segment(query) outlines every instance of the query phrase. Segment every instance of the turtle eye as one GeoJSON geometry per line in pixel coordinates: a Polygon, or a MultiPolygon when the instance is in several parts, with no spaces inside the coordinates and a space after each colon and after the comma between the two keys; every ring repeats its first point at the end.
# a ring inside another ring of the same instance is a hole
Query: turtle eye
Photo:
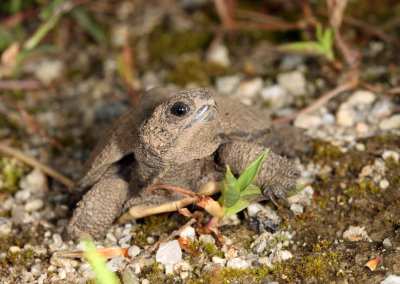
{"type": "Polygon", "coordinates": [[[176,102],[170,109],[172,114],[176,116],[185,116],[190,110],[189,106],[181,102],[176,102]]]}

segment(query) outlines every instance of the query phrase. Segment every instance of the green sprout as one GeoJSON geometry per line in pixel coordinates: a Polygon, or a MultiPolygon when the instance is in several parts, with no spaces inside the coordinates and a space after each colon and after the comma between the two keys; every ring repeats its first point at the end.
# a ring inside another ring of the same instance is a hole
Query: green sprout
{"type": "Polygon", "coordinates": [[[308,53],[319,56],[324,56],[329,61],[334,61],[334,51],[333,47],[334,41],[334,33],[333,28],[329,27],[323,31],[321,24],[316,25],[316,33],[317,41],[309,41],[295,42],[287,44],[280,45],[278,48],[279,50],[286,51],[303,52],[308,53]]]}
{"type": "Polygon", "coordinates": [[[112,272],[108,269],[106,265],[106,261],[102,259],[102,258],[96,250],[95,246],[92,240],[88,238],[84,238],[86,239],[82,239],[83,249],[84,247],[84,253],[86,258],[90,264],[96,276],[98,283],[103,284],[119,284],[120,282],[116,274],[112,272]]]}
{"type": "Polygon", "coordinates": [[[218,201],[222,208],[225,216],[230,216],[239,212],[246,208],[249,204],[258,200],[263,197],[261,189],[252,183],[258,172],[265,158],[269,151],[269,149],[267,149],[254,161],[248,166],[238,179],[235,178],[232,173],[228,165],[225,178],[222,182],[221,189],[221,196],[218,201]]]}

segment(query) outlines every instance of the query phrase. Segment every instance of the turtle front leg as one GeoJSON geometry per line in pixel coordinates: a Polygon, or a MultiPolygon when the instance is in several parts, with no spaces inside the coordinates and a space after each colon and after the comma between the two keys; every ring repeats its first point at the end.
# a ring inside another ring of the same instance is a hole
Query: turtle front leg
{"type": "Polygon", "coordinates": [[[101,178],[83,197],[81,201],[79,201],[71,219],[66,229],[67,236],[73,239],[77,239],[82,236],[90,236],[96,239],[104,237],[113,222],[121,213],[124,202],[129,198],[129,185],[127,181],[115,175],[101,178]]]}
{"type": "MultiPolygon", "coordinates": [[[[268,197],[276,204],[275,197],[276,197],[286,200],[286,193],[289,191],[295,190],[296,181],[299,176],[299,172],[293,162],[270,151],[269,151],[253,183],[258,186],[263,190],[264,195],[268,197]]],[[[261,145],[243,142],[231,142],[221,146],[217,149],[221,165],[229,165],[232,171],[235,175],[239,175],[258,157],[267,149],[261,145]]]]}

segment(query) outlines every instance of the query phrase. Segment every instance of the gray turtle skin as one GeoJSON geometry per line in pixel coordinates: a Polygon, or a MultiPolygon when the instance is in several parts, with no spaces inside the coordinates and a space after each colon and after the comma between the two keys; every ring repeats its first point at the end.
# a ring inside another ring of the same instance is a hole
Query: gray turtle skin
{"type": "Polygon", "coordinates": [[[120,117],[112,126],[94,149],[84,166],[81,176],[74,189],[85,194],[78,203],[66,231],[67,236],[74,239],[87,234],[97,239],[103,237],[115,219],[134,205],[146,205],[153,206],[181,198],[179,195],[163,190],[147,191],[150,186],[162,184],[195,190],[208,181],[219,181],[223,179],[225,171],[225,165],[229,165],[234,174],[238,175],[269,146],[271,150],[267,156],[254,183],[261,188],[266,196],[272,198],[284,198],[287,191],[294,190],[299,174],[293,162],[275,153],[293,156],[299,149],[299,132],[271,128],[271,120],[266,112],[258,108],[244,105],[225,97],[213,95],[209,90],[198,88],[175,92],[160,88],[156,88],[144,94],[141,101],[120,117]]]}

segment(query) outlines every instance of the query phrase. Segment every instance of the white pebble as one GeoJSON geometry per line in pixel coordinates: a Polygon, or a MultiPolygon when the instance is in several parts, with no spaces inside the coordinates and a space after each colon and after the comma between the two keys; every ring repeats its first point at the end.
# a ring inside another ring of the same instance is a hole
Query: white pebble
{"type": "Polygon", "coordinates": [[[400,284],[400,277],[395,275],[389,275],[386,279],[379,283],[382,284],[400,284]]]}
{"type": "Polygon", "coordinates": [[[299,71],[291,71],[293,72],[288,72],[279,74],[277,78],[278,84],[285,89],[290,93],[294,95],[301,95],[306,93],[306,81],[303,73],[299,71]]]}
{"type": "Polygon", "coordinates": [[[21,248],[17,246],[10,246],[9,249],[10,252],[14,254],[15,253],[19,253],[21,250],[21,248]]]}
{"type": "Polygon", "coordinates": [[[359,152],[365,151],[365,144],[361,143],[356,143],[355,147],[357,151],[361,151],[359,152]]]}
{"type": "Polygon", "coordinates": [[[221,266],[225,266],[226,262],[226,259],[221,258],[216,256],[214,256],[213,258],[212,256],[212,261],[217,264],[220,264],[221,266]]]}
{"type": "Polygon", "coordinates": [[[279,109],[288,104],[289,102],[287,97],[287,93],[285,89],[278,85],[272,85],[274,86],[269,86],[261,89],[260,93],[263,100],[268,101],[269,103],[270,108],[275,109],[279,109]]]}
{"type": "Polygon", "coordinates": [[[131,241],[132,237],[131,235],[125,235],[125,236],[120,239],[119,238],[118,244],[123,248],[128,248],[131,246],[128,243],[131,241]]]}
{"type": "Polygon", "coordinates": [[[343,234],[343,238],[346,238],[351,240],[355,237],[362,237],[360,238],[365,239],[368,237],[364,227],[350,226],[343,234]]]}
{"type": "Polygon", "coordinates": [[[204,243],[206,244],[208,243],[215,244],[215,239],[209,234],[205,235],[200,235],[199,240],[199,241],[204,243]]]}
{"type": "Polygon", "coordinates": [[[226,46],[220,43],[215,43],[217,44],[211,44],[211,46],[206,55],[206,57],[207,61],[214,62],[218,63],[224,66],[229,66],[230,64],[229,55],[228,50],[226,46]]]}
{"type": "Polygon", "coordinates": [[[399,153],[395,151],[389,150],[385,150],[382,154],[382,158],[386,160],[389,158],[392,158],[396,163],[399,162],[399,153]]]}
{"type": "Polygon", "coordinates": [[[232,94],[235,88],[236,88],[240,81],[240,77],[236,75],[232,76],[228,76],[220,77],[216,79],[216,89],[218,93],[223,94],[232,94]]]}
{"type": "Polygon", "coordinates": [[[261,256],[258,260],[259,263],[265,265],[269,268],[272,269],[274,266],[269,258],[270,257],[264,256],[262,258],[261,256]]]}
{"type": "Polygon", "coordinates": [[[11,233],[12,227],[12,222],[9,218],[1,217],[0,218],[0,235],[7,235],[11,233]]]}
{"type": "Polygon", "coordinates": [[[251,264],[247,261],[238,257],[230,259],[229,259],[227,263],[227,268],[244,269],[248,268],[250,265],[251,264]]]}
{"type": "Polygon", "coordinates": [[[388,118],[381,121],[379,125],[379,128],[383,130],[387,130],[398,129],[400,128],[400,114],[395,114],[388,118]]]}
{"type": "Polygon", "coordinates": [[[259,77],[257,77],[257,78],[240,83],[236,90],[235,94],[240,98],[247,97],[247,98],[251,98],[258,94],[259,93],[261,89],[263,84],[263,80],[259,77]]]}
{"type": "Polygon", "coordinates": [[[174,264],[174,272],[178,274],[185,271],[191,271],[193,270],[192,266],[188,262],[184,260],[180,260],[180,261],[174,264]]]}
{"type": "Polygon", "coordinates": [[[135,245],[131,247],[128,250],[128,255],[132,258],[137,257],[135,256],[139,255],[140,251],[141,251],[139,247],[135,245]]]}
{"type": "Polygon", "coordinates": [[[56,233],[54,234],[53,234],[52,238],[55,245],[58,247],[62,245],[62,239],[60,234],[56,233]]]}
{"type": "Polygon", "coordinates": [[[36,211],[42,208],[44,204],[42,199],[33,199],[35,200],[28,201],[25,205],[25,210],[29,212],[36,211]]]}
{"type": "Polygon", "coordinates": [[[15,193],[15,198],[19,201],[25,202],[26,201],[30,198],[31,194],[31,192],[27,190],[19,190],[19,191],[15,193]]]}
{"type": "Polygon", "coordinates": [[[387,188],[388,188],[389,184],[390,185],[388,181],[389,180],[384,179],[379,182],[379,187],[383,190],[387,188]]]}
{"type": "Polygon", "coordinates": [[[375,96],[372,92],[364,90],[357,90],[351,95],[347,101],[350,105],[365,104],[372,104],[375,100],[375,96]]]}
{"type": "Polygon", "coordinates": [[[389,238],[385,238],[383,241],[383,246],[387,248],[392,246],[392,244],[389,238]]]}
{"type": "Polygon", "coordinates": [[[193,227],[189,226],[185,228],[185,229],[178,235],[183,238],[192,239],[196,237],[195,229],[193,227]]]}
{"type": "Polygon", "coordinates": [[[182,259],[182,253],[181,249],[177,240],[173,240],[165,243],[162,243],[157,251],[156,256],[156,261],[161,263],[165,265],[169,264],[173,264],[172,265],[176,263],[182,259]]]}
{"type": "Polygon", "coordinates": [[[294,125],[299,128],[309,129],[310,128],[316,128],[322,124],[322,121],[320,117],[315,115],[304,114],[297,117],[294,122],[294,125]]]}

